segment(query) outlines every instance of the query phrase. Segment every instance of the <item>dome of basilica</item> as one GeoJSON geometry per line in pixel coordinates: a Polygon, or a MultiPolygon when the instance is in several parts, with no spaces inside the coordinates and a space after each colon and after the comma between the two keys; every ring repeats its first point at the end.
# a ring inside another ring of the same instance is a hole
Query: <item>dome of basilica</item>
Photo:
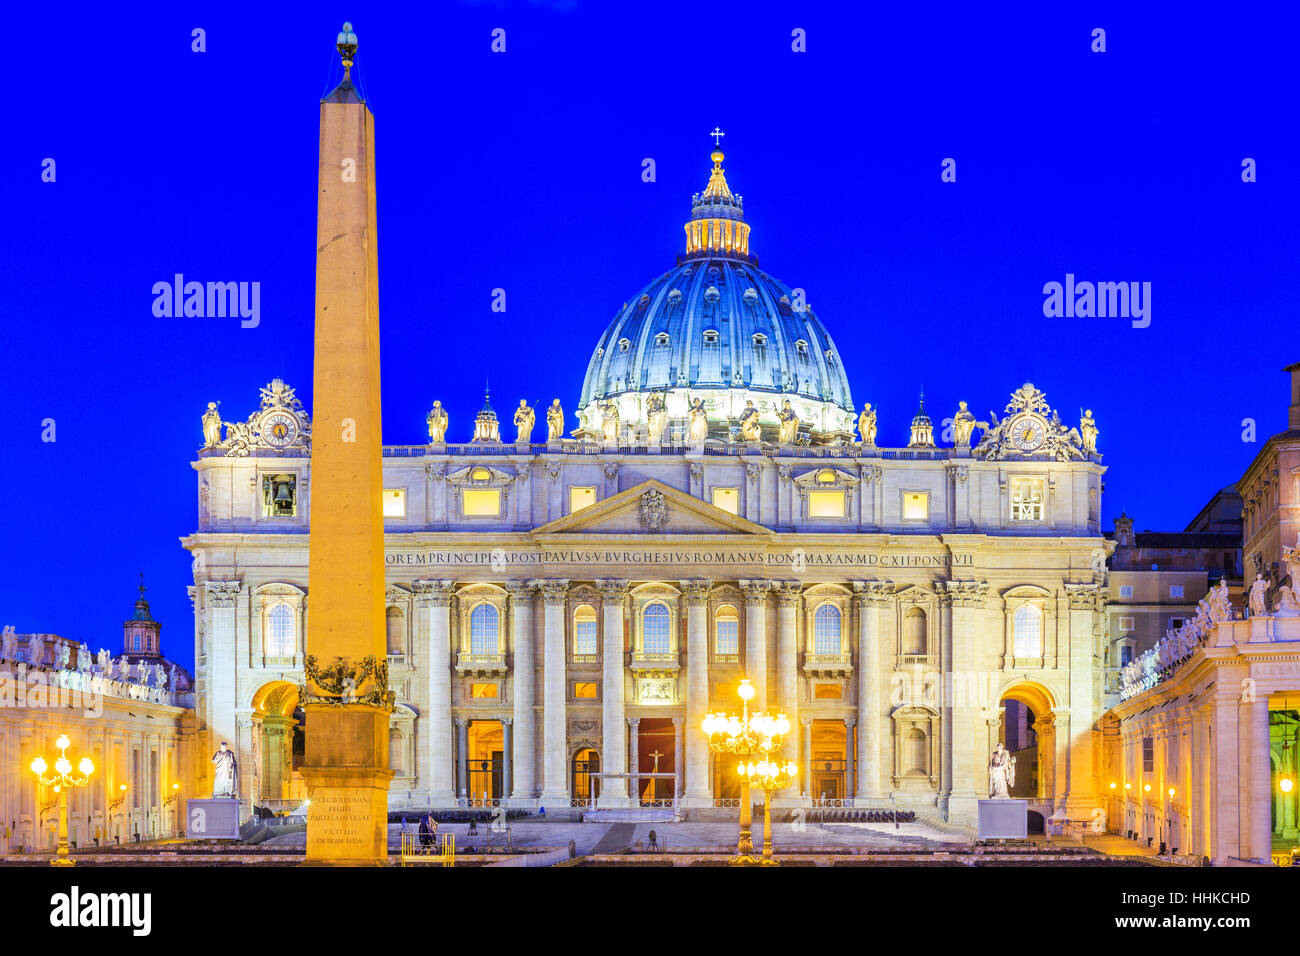
{"type": "Polygon", "coordinates": [[[774,440],[779,426],[778,417],[787,400],[798,417],[801,441],[828,442],[851,436],[855,411],[840,355],[821,320],[807,307],[803,295],[760,269],[749,249],[750,226],[744,222],[742,197],[730,191],[722,167],[723,153],[715,148],[711,176],[704,192],[692,197],[691,219],[686,224],[687,248],[674,268],[653,280],[621,308],[600,339],[585,375],[579,408],[580,434],[598,434],[607,402],[616,408],[622,436],[647,428],[649,401],[655,394],[665,403],[669,425],[663,439],[674,443],[684,437],[691,402],[700,398],[708,416],[710,438],[734,437],[739,419],[751,402],[758,411],[763,437],[774,440]]]}

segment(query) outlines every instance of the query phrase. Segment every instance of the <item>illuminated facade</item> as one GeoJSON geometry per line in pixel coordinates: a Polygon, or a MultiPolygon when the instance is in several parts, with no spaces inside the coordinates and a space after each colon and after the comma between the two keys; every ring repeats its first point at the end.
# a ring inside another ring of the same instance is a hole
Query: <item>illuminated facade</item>
{"type": "MultiPolygon", "coordinates": [[[[1103,466],[1076,429],[1065,427],[1033,384],[1015,389],[1002,420],[957,425],[955,445],[939,448],[924,409],[916,415],[908,448],[877,447],[874,411],[857,416],[837,350],[822,324],[793,290],[757,269],[746,225],[714,151],[708,188],[693,202],[686,255],[617,314],[597,344],[582,387],[578,429],[565,435],[562,414],[543,416],[544,442],[532,439],[533,410],[519,410],[505,441],[490,403],[478,414],[469,443],[447,443],[445,412],[430,411],[430,444],[384,447],[388,662],[398,704],[389,728],[392,808],[483,803],[563,810],[592,801],[614,813],[674,800],[687,815],[733,804],[739,792],[733,768],[712,756],[700,727],[706,712],[740,707],[733,693],[741,676],[754,681],[758,709],[779,709],[793,719],[784,757],[799,761],[800,777],[775,803],[854,802],[859,806],[899,805],[967,824],[987,789],[987,761],[1010,700],[1020,723],[1035,728],[1035,767],[1021,778],[1036,812],[1088,819],[1098,803],[1097,722],[1104,710],[1105,562],[1112,546],[1099,529],[1103,466]],[[675,773],[678,780],[601,778],[593,773],[675,773]]],[[[305,728],[296,702],[311,598],[307,569],[311,496],[311,419],[291,389],[278,379],[262,391],[260,407],[199,452],[196,462],[199,527],[182,541],[193,556],[198,719],[206,748],[226,739],[237,749],[245,802],[274,806],[303,796],[294,766],[305,728]]]]}

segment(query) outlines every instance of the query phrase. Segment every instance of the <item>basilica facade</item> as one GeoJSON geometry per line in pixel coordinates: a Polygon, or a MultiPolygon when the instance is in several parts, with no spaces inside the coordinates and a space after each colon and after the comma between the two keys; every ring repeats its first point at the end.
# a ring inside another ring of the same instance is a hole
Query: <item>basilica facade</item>
{"type": "MultiPolygon", "coordinates": [[[[708,712],[741,710],[737,687],[746,678],[756,690],[750,707],[791,718],[784,758],[798,762],[800,777],[776,805],[904,806],[959,824],[973,823],[977,799],[988,796],[988,756],[997,741],[1029,751],[1014,788],[1040,814],[1088,821],[1101,802],[1101,733],[1111,649],[1107,621],[1106,562],[1115,544],[1100,532],[1103,467],[1091,414],[1071,428],[1032,383],[978,383],[973,406],[1005,405],[982,422],[962,405],[938,434],[921,401],[906,447],[879,447],[874,409],[857,409],[835,341],[798,292],[758,268],[741,199],[731,191],[716,149],[705,190],[692,198],[684,254],[622,307],[596,343],[570,427],[562,399],[500,421],[489,400],[472,424],[450,422],[438,401],[429,412],[429,443],[383,448],[388,679],[398,698],[390,725],[391,808],[495,805],[563,811],[669,807],[688,816],[735,804],[739,791],[734,765],[712,755],[700,725],[708,712]]],[[[224,422],[210,405],[196,461],[199,525],[182,543],[193,554],[197,720],[204,753],[226,741],[239,753],[240,793],[248,808],[296,802],[305,794],[296,770],[307,726],[298,703],[312,593],[307,575],[312,491],[310,415],[288,384],[272,381],[243,421],[224,422]]],[[[205,793],[206,761],[196,761],[195,793],[205,793]]]]}

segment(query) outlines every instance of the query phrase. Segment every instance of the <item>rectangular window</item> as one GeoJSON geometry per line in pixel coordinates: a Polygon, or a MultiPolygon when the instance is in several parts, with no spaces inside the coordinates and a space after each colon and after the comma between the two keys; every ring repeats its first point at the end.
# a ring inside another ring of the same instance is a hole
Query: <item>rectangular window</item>
{"type": "Polygon", "coordinates": [[[1126,667],[1132,662],[1133,654],[1133,646],[1125,644],[1120,647],[1120,667],[1126,667]]]}
{"type": "Polygon", "coordinates": [[[1169,625],[1176,629],[1182,627],[1185,623],[1184,619],[1179,617],[1170,618],[1169,625]]]}
{"type": "Polygon", "coordinates": [[[593,657],[597,655],[597,623],[594,616],[589,619],[579,618],[575,623],[574,643],[573,654],[578,657],[593,657]]]}
{"type": "Polygon", "coordinates": [[[296,517],[296,476],[289,474],[263,475],[262,482],[263,517],[296,517]]]}
{"type": "Polygon", "coordinates": [[[929,519],[928,492],[904,492],[903,497],[902,520],[919,520],[924,521],[929,519]]]}
{"type": "Polygon", "coordinates": [[[1011,521],[1043,521],[1044,491],[1044,478],[1012,478],[1010,484],[1011,521]]]}
{"type": "Polygon", "coordinates": [[[463,505],[463,512],[466,517],[485,516],[500,516],[500,489],[476,489],[466,488],[461,490],[463,505]]]}
{"type": "Polygon", "coordinates": [[[1172,598],[1184,598],[1184,587],[1181,585],[1170,585],[1169,590],[1169,596],[1172,598]]]}
{"type": "Polygon", "coordinates": [[[597,684],[594,682],[575,682],[573,685],[573,699],[597,699],[598,695],[597,684]]]}
{"type": "Polygon", "coordinates": [[[1143,771],[1146,773],[1154,773],[1154,742],[1152,737],[1143,737],[1142,746],[1143,771]]]}
{"type": "Polygon", "coordinates": [[[406,517],[406,489],[384,489],[382,513],[385,518],[393,517],[400,518],[406,517]]]}
{"type": "Polygon", "coordinates": [[[716,622],[715,653],[720,656],[739,656],[739,622],[737,616],[720,614],[716,622]]]}
{"type": "Polygon", "coordinates": [[[712,502],[714,506],[728,512],[738,515],[738,488],[713,488],[712,493],[712,502]]]}
{"type": "Polygon", "coordinates": [[[1124,585],[1119,587],[1119,596],[1122,598],[1133,598],[1133,587],[1130,585],[1124,585]]]}
{"type": "Polygon", "coordinates": [[[845,514],[845,500],[843,491],[808,491],[808,513],[810,518],[843,518],[845,514]]]}
{"type": "Polygon", "coordinates": [[[471,683],[471,697],[476,699],[491,698],[496,698],[499,696],[498,691],[498,685],[495,683],[471,683]]]}
{"type": "Polygon", "coordinates": [[[1119,618],[1119,629],[1122,631],[1130,631],[1134,630],[1134,617],[1129,616],[1119,618]]]}
{"type": "Polygon", "coordinates": [[[582,509],[590,506],[596,503],[596,487],[579,487],[575,486],[570,488],[570,513],[576,512],[582,509]]]}
{"type": "Polygon", "coordinates": [[[842,686],[837,683],[818,683],[814,685],[814,699],[842,699],[842,686]]]}

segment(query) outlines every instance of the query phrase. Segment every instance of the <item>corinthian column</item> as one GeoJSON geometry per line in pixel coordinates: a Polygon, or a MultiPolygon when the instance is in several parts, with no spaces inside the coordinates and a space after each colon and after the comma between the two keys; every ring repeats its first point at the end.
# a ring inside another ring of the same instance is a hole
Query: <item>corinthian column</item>
{"type": "MultiPolygon", "coordinates": [[[[602,770],[611,773],[627,773],[627,737],[625,709],[624,648],[624,601],[629,582],[620,580],[597,580],[596,585],[602,594],[603,622],[602,687],[602,770]]],[[[626,779],[604,777],[598,802],[600,806],[622,807],[628,805],[626,779]]]]}
{"type": "Polygon", "coordinates": [[[569,799],[567,766],[568,760],[566,700],[565,614],[568,580],[546,579],[538,582],[544,598],[544,656],[543,723],[544,771],[542,802],[567,807],[569,799]]]}
{"type": "Polygon", "coordinates": [[[859,617],[858,646],[858,717],[857,756],[858,770],[856,796],[860,801],[884,797],[881,769],[882,753],[880,731],[890,701],[882,686],[881,649],[882,638],[880,624],[881,609],[893,601],[894,586],[891,581],[853,582],[859,617]]]}
{"type": "Polygon", "coordinates": [[[1066,584],[1065,588],[1069,604],[1069,722],[1069,785],[1065,808],[1072,819],[1089,819],[1092,812],[1099,804],[1093,784],[1093,727],[1097,716],[1093,688],[1094,661],[1099,655],[1099,635],[1095,630],[1100,623],[1100,613],[1105,608],[1106,588],[1093,584],[1074,585],[1066,584]]]}
{"type": "Polygon", "coordinates": [[[708,708],[707,621],[707,597],[710,583],[703,581],[682,581],[681,585],[687,607],[687,642],[686,777],[684,801],[687,806],[707,807],[712,804],[709,778],[709,746],[701,724],[708,708]]]}
{"type": "Polygon", "coordinates": [[[798,654],[796,621],[801,585],[797,582],[781,582],[775,586],[778,604],[777,615],[777,693],[776,708],[784,712],[789,718],[792,731],[787,737],[784,747],[786,754],[798,763],[801,759],[799,742],[797,736],[799,703],[797,674],[798,654]]]}
{"type": "Polygon", "coordinates": [[[740,581],[740,585],[744,593],[745,619],[744,670],[755,688],[753,703],[754,711],[767,712],[766,601],[772,583],[765,581],[740,581]]]}
{"type": "Polygon", "coordinates": [[[427,769],[428,790],[432,806],[454,806],[452,721],[451,714],[450,611],[454,582],[447,580],[425,580],[412,583],[416,608],[427,617],[429,638],[427,675],[428,685],[428,713],[421,718],[423,726],[423,744],[427,748],[424,763],[427,769]]]}
{"type": "Polygon", "coordinates": [[[945,745],[950,754],[951,774],[948,808],[950,821],[955,816],[974,822],[977,812],[977,801],[985,792],[981,786],[987,760],[985,735],[978,726],[979,713],[984,703],[974,691],[978,686],[976,651],[988,586],[987,582],[941,581],[941,599],[950,610],[950,626],[946,633],[948,654],[944,662],[945,676],[952,695],[951,705],[943,710],[951,713],[950,730],[945,745]]]}
{"type": "Polygon", "coordinates": [[[535,664],[533,618],[533,599],[537,589],[533,582],[507,584],[511,600],[513,628],[513,655],[512,672],[514,693],[512,747],[506,755],[507,762],[511,765],[512,788],[506,788],[512,803],[527,805],[537,796],[535,765],[536,743],[535,692],[536,668],[535,664]]]}

